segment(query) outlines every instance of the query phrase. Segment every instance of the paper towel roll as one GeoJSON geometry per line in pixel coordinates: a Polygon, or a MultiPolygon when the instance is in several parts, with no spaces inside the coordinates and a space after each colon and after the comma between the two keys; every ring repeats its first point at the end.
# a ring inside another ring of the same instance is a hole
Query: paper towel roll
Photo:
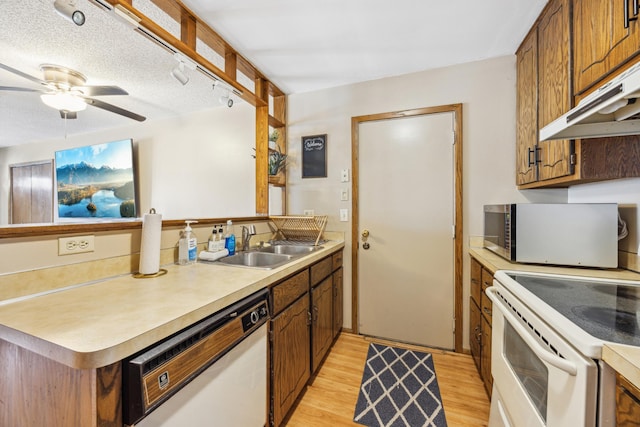
{"type": "Polygon", "coordinates": [[[160,262],[161,236],[162,226],[162,214],[156,214],[153,208],[149,214],[144,214],[143,219],[141,242],[140,255],[139,272],[146,275],[158,273],[160,262]]]}

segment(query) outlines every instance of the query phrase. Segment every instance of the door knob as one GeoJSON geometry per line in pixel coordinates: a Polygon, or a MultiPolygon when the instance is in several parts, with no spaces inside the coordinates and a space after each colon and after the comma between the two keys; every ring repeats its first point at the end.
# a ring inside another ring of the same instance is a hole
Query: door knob
{"type": "Polygon", "coordinates": [[[362,234],[362,238],[365,239],[369,236],[369,232],[366,228],[365,230],[363,230],[362,234]]]}

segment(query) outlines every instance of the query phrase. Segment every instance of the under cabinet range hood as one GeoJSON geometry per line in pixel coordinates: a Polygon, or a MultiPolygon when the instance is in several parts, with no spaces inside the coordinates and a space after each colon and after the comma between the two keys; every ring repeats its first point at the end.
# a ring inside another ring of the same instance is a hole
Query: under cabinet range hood
{"type": "Polygon", "coordinates": [[[541,129],[539,135],[540,141],[562,139],[577,139],[640,134],[640,91],[640,62],[639,62],[583,99],[578,105],[565,114],[541,129]]]}

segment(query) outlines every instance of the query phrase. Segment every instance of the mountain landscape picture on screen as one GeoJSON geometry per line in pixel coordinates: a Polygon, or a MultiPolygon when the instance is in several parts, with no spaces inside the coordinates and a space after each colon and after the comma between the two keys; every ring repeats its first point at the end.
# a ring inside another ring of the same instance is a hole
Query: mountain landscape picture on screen
{"type": "Polygon", "coordinates": [[[55,152],[58,205],[58,215],[59,219],[70,218],[136,218],[134,171],[133,167],[132,140],[124,140],[63,150],[55,152]]]}

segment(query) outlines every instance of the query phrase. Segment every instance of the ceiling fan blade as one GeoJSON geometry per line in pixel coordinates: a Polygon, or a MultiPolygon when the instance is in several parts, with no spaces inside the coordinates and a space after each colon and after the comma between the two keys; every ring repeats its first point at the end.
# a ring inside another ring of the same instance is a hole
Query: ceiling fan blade
{"type": "Polygon", "coordinates": [[[124,95],[128,95],[128,92],[121,88],[117,86],[93,86],[79,86],[72,88],[79,90],[86,96],[101,96],[124,95]]]}
{"type": "Polygon", "coordinates": [[[62,119],[77,119],[77,113],[64,110],[59,110],[60,115],[62,119]]]}
{"type": "Polygon", "coordinates": [[[9,91],[28,92],[46,92],[38,89],[24,88],[20,87],[0,86],[0,91],[9,91]]]}
{"type": "Polygon", "coordinates": [[[19,76],[39,84],[45,85],[46,87],[47,83],[47,82],[43,80],[37,78],[18,70],[4,64],[0,63],[0,68],[15,74],[19,76]]]}
{"type": "Polygon", "coordinates": [[[96,99],[83,97],[84,101],[89,105],[109,111],[129,118],[140,122],[145,121],[146,117],[137,114],[124,109],[102,101],[96,99]]]}

